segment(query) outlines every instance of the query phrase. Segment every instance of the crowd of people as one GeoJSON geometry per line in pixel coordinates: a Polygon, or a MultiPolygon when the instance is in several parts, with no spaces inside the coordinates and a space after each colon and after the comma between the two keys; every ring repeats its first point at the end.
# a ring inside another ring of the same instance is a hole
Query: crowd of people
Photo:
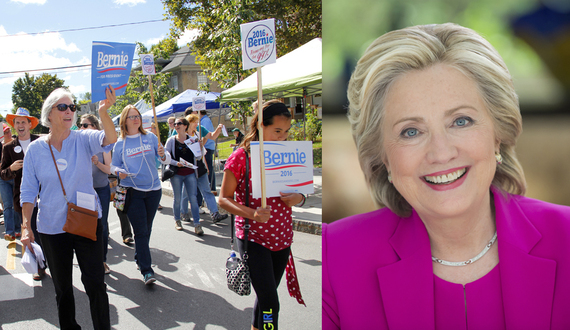
{"type": "MultiPolygon", "coordinates": [[[[106,262],[109,238],[108,214],[112,200],[109,176],[117,176],[118,188],[125,193],[124,205],[117,207],[124,244],[135,244],[134,260],[146,286],[157,281],[151,265],[150,241],[154,217],[160,206],[162,188],[158,168],[167,165],[177,170],[170,180],[174,195],[173,210],[176,229],[182,230],[181,220],[189,220],[188,201],[196,235],[204,235],[200,224],[203,203],[207,206],[214,224],[229,217],[219,212],[216,200],[215,177],[213,166],[213,149],[209,144],[221,133],[222,125],[214,128],[206,113],[187,109],[184,116],[169,118],[168,123],[171,130],[164,146],[159,140],[157,127],[152,131],[144,130],[140,111],[132,105],[125,106],[120,116],[118,134],[108,113],[116,98],[114,89],[110,86],[106,90],[106,99],[99,103],[98,117],[91,114],[81,116],[76,130],[77,114],[72,94],[65,88],[57,88],[44,101],[40,119],[30,116],[28,109],[20,108],[5,119],[17,134],[13,139],[10,127],[6,124],[0,166],[0,193],[3,200],[6,233],[4,238],[10,242],[20,238],[25,250],[33,253],[32,243],[38,243],[43,250],[55,289],[59,321],[62,329],[80,328],[76,321],[72,279],[73,257],[77,258],[85,291],[89,298],[92,322],[95,329],[110,329],[109,304],[104,275],[112,272],[106,262]],[[96,240],[65,231],[69,203],[77,204],[86,200],[92,200],[97,215],[96,240]],[[40,136],[30,133],[40,123],[50,129],[49,135],[40,136]],[[86,169],[90,171],[91,185],[84,184],[86,169]]],[[[252,221],[247,252],[253,288],[257,294],[251,329],[263,329],[263,314],[271,311],[273,329],[277,329],[279,306],[277,287],[291,259],[290,247],[293,235],[291,207],[306,200],[302,194],[284,194],[280,197],[268,199],[268,207],[262,208],[260,199],[254,199],[246,206],[244,196],[248,193],[243,183],[251,177],[245,169],[245,158],[249,158],[249,143],[259,138],[257,113],[247,136],[235,129],[236,146],[225,167],[219,204],[236,216],[236,233],[241,253],[244,253],[244,218],[252,221]]],[[[281,141],[286,139],[291,125],[291,114],[284,104],[274,101],[266,103],[262,121],[265,141],[281,141]]],[[[41,266],[33,278],[40,281],[46,275],[46,268],[41,266]]]]}

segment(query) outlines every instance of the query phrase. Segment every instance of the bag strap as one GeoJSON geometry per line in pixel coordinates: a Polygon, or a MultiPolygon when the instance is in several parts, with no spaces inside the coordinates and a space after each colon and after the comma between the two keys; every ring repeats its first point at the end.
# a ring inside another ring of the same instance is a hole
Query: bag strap
{"type": "Polygon", "coordinates": [[[58,176],[62,189],[64,197],[67,203],[69,203],[69,201],[67,199],[66,194],[62,181],[59,170],[57,166],[51,145],[50,139],[48,137],[48,146],[50,150],[50,151],[58,176]]]}
{"type": "MultiPolygon", "coordinates": [[[[245,205],[249,207],[249,171],[250,173],[249,166],[249,158],[246,151],[246,162],[245,185],[245,205]]],[[[247,259],[247,254],[248,232],[250,228],[249,219],[244,217],[245,222],[244,231],[244,251],[243,260],[247,259]]],[[[233,250],[234,236],[235,232],[234,227],[235,216],[232,213],[231,218],[231,246],[233,250]]]]}

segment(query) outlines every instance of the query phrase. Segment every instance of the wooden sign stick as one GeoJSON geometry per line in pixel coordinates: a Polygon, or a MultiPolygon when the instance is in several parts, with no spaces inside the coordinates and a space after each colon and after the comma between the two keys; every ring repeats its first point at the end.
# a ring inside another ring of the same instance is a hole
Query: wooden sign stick
{"type": "Polygon", "coordinates": [[[261,196],[262,208],[265,208],[267,204],[266,199],[266,189],[265,185],[266,181],[265,174],[264,153],[263,142],[263,124],[262,126],[263,118],[263,103],[262,80],[262,67],[257,67],[257,76],[258,98],[258,122],[259,142],[260,154],[261,192],[261,196]]]}

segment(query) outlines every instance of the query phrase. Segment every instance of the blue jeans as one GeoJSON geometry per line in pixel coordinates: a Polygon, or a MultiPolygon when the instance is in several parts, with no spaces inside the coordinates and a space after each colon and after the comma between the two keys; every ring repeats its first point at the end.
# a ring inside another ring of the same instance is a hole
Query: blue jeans
{"type": "MultiPolygon", "coordinates": [[[[207,166],[209,171],[207,176],[209,181],[210,189],[210,191],[216,191],[216,181],[215,172],[213,166],[213,159],[215,151],[216,150],[207,149],[206,148],[207,152],[204,158],[205,158],[207,166]]],[[[202,206],[203,197],[202,193],[198,190],[197,197],[198,201],[198,205],[202,206]]],[[[209,209],[209,205],[208,203],[208,207],[209,209]]]]}
{"type": "Polygon", "coordinates": [[[182,196],[180,206],[180,213],[181,215],[189,213],[188,212],[188,205],[189,199],[187,191],[183,182],[181,190],[182,192],[182,196]]]}
{"type": "Polygon", "coordinates": [[[13,236],[17,233],[21,233],[21,215],[14,211],[13,204],[13,194],[14,180],[12,179],[7,181],[0,179],[0,192],[3,202],[4,210],[4,216],[6,233],[13,236]]]}
{"type": "Polygon", "coordinates": [[[173,207],[175,218],[175,220],[180,220],[180,207],[179,202],[182,191],[182,184],[184,183],[188,195],[190,200],[192,216],[195,225],[198,225],[200,220],[199,213],[199,209],[197,199],[198,188],[206,198],[206,202],[210,211],[214,213],[218,211],[214,195],[210,191],[207,175],[203,175],[197,179],[195,174],[191,174],[184,176],[176,175],[171,179],[174,195],[174,203],[173,207]]]}
{"type": "Polygon", "coordinates": [[[108,222],[108,216],[110,204],[110,197],[111,193],[109,183],[107,186],[99,188],[95,188],[102,206],[102,215],[101,220],[103,231],[102,230],[103,240],[103,261],[106,262],[108,258],[106,258],[108,250],[109,231],[108,222]]]}
{"type": "Polygon", "coordinates": [[[151,267],[151,256],[149,244],[153,221],[162,195],[162,189],[150,191],[140,191],[133,188],[129,188],[126,198],[127,202],[127,214],[134,231],[135,249],[135,259],[141,271],[142,275],[151,274],[155,274],[151,267]]]}

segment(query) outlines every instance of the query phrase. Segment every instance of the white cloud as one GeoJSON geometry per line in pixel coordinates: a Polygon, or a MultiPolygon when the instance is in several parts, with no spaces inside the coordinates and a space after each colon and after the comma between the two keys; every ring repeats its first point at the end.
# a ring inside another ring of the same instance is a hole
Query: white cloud
{"type": "Polygon", "coordinates": [[[71,85],[70,84],[69,89],[71,92],[73,94],[78,97],[79,97],[79,95],[84,93],[88,91],[85,85],[71,85]]]}
{"type": "MultiPolygon", "coordinates": [[[[0,58],[3,58],[0,62],[0,72],[7,72],[25,70],[30,70],[77,65],[69,59],[61,55],[61,53],[73,53],[81,51],[74,43],[67,43],[60,33],[51,33],[35,35],[31,35],[21,32],[15,36],[0,38],[0,58]]],[[[3,26],[0,26],[0,35],[6,35],[8,34],[3,26]]],[[[82,63],[89,62],[82,59],[82,63]]]]}
{"type": "Polygon", "coordinates": [[[162,36],[160,37],[149,39],[145,42],[144,41],[144,45],[148,48],[149,48],[153,45],[155,45],[159,43],[164,37],[162,36]]]}
{"type": "Polygon", "coordinates": [[[180,37],[177,42],[177,45],[180,47],[186,46],[188,42],[189,43],[193,41],[201,34],[200,30],[196,29],[192,29],[188,30],[188,29],[184,31],[184,32],[180,37]]]}
{"type": "Polygon", "coordinates": [[[114,0],[114,3],[118,5],[124,5],[135,6],[141,3],[146,3],[146,0],[114,0]]]}
{"type": "Polygon", "coordinates": [[[42,5],[46,3],[46,0],[11,0],[11,2],[13,2],[25,4],[37,4],[42,5]]]}

